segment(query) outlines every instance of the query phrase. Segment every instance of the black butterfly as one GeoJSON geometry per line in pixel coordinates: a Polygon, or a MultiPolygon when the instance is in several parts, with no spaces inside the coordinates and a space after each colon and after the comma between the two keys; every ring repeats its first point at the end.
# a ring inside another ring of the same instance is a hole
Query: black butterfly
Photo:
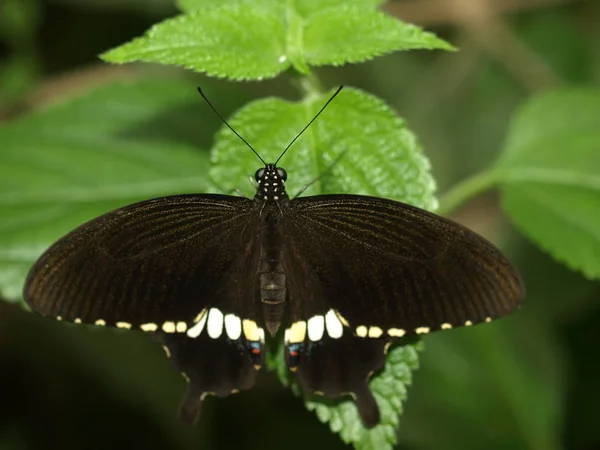
{"type": "Polygon", "coordinates": [[[253,199],[215,194],[176,195],[149,200],[117,209],[82,225],[53,244],[30,269],[23,295],[33,311],[62,320],[153,332],[161,338],[174,363],[190,383],[181,411],[183,420],[193,423],[207,394],[226,396],[251,387],[264,360],[265,331],[273,336],[284,323],[286,361],[304,391],[334,397],[349,394],[354,398],[364,425],[373,426],[379,422],[379,408],[368,386],[369,375],[383,367],[388,344],[392,339],[489,321],[515,311],[524,297],[524,286],[517,271],[495,246],[467,228],[419,208],[386,199],[355,195],[323,195],[290,199],[285,191],[286,171],[275,163],[256,171],[257,193],[253,199]]]}

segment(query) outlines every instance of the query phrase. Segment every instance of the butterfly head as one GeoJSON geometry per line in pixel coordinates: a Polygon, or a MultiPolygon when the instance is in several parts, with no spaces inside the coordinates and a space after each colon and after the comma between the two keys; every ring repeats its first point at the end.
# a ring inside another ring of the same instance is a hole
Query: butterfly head
{"type": "Polygon", "coordinates": [[[265,167],[257,170],[255,176],[256,181],[258,185],[257,192],[255,198],[266,201],[271,200],[277,201],[288,198],[285,188],[285,182],[287,179],[287,173],[283,168],[277,167],[273,164],[266,164],[265,167]]]}

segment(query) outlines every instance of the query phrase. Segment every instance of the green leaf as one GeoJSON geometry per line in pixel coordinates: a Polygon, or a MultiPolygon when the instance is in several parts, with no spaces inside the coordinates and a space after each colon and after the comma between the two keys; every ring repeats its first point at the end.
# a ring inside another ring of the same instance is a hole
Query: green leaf
{"type": "Polygon", "coordinates": [[[557,259],[572,269],[580,271],[589,278],[600,278],[600,172],[600,89],[566,89],[542,95],[532,100],[521,109],[513,120],[503,154],[495,167],[494,176],[502,185],[502,199],[504,208],[521,231],[557,259]]]}
{"type": "MultiPolygon", "coordinates": [[[[356,89],[346,88],[294,144],[282,159],[281,165],[288,170],[287,190],[292,196],[306,184],[322,175],[308,190],[307,194],[340,192],[359,193],[389,197],[431,209],[436,205],[433,193],[435,186],[429,171],[429,165],[413,135],[406,127],[403,121],[380,100],[356,89]]],[[[382,423],[371,431],[363,428],[352,400],[333,402],[316,397],[307,402],[309,409],[314,409],[320,420],[328,422],[333,431],[339,433],[345,442],[353,443],[359,449],[389,449],[395,441],[398,418],[405,395],[405,385],[410,382],[410,371],[417,367],[416,346],[393,349],[388,355],[386,369],[369,382],[382,411],[382,423]]],[[[257,101],[237,112],[228,122],[268,161],[275,161],[282,151],[319,110],[331,94],[326,94],[294,103],[274,98],[257,101]]],[[[241,188],[248,195],[254,195],[254,188],[244,179],[262,165],[251,151],[227,128],[222,128],[217,136],[212,153],[213,166],[209,175],[223,192],[241,188]]],[[[269,359],[269,368],[276,371],[284,384],[299,392],[292,376],[291,380],[280,348],[269,359]]]]}
{"type": "MultiPolygon", "coordinates": [[[[295,8],[298,14],[304,17],[307,17],[316,12],[328,7],[349,5],[369,7],[375,8],[386,2],[386,0],[301,0],[299,1],[292,1],[288,2],[288,8],[295,8]]],[[[240,4],[244,3],[262,7],[278,7],[283,3],[279,0],[176,0],[177,5],[180,10],[187,12],[225,5],[240,4]]]]}
{"type": "Polygon", "coordinates": [[[311,16],[304,30],[303,48],[306,61],[310,64],[319,66],[327,64],[340,65],[349,62],[357,62],[366,60],[382,54],[400,50],[421,49],[432,49],[455,50],[451,45],[431,33],[423,31],[420,27],[402,22],[386,14],[369,8],[348,6],[342,6],[335,8],[325,9],[311,16]]]}
{"type": "Polygon", "coordinates": [[[321,13],[324,9],[333,8],[356,7],[368,8],[372,10],[378,7],[388,0],[302,0],[294,2],[294,6],[298,14],[305,18],[308,18],[315,14],[321,13]]]}
{"type": "Polygon", "coordinates": [[[202,110],[193,85],[174,79],[160,81],[132,81],[106,86],[80,97],[49,108],[0,128],[1,157],[0,177],[0,295],[11,300],[18,300],[25,275],[30,266],[50,243],[83,222],[117,207],[147,198],[188,191],[202,192],[206,187],[204,172],[208,164],[208,154],[197,149],[199,114],[202,110]]]}
{"type": "Polygon", "coordinates": [[[176,65],[217,77],[225,77],[236,80],[271,78],[292,66],[302,74],[310,73],[309,65],[341,64],[362,61],[387,52],[411,49],[454,49],[451,45],[416,26],[407,24],[374,9],[378,1],[356,0],[350,4],[338,1],[318,1],[284,4],[264,0],[257,2],[231,0],[218,5],[211,1],[180,1],[179,8],[190,12],[153,26],[145,35],[101,55],[104,60],[115,63],[142,61],[176,65]]]}
{"type": "Polygon", "coordinates": [[[260,8],[273,6],[280,2],[272,0],[176,0],[176,4],[179,10],[186,12],[191,12],[199,10],[204,10],[217,7],[226,6],[245,4],[246,5],[253,5],[260,8]]]}
{"type": "MultiPolygon", "coordinates": [[[[294,196],[307,184],[313,182],[304,194],[339,193],[365,194],[392,198],[432,210],[437,204],[434,197],[435,183],[429,171],[430,166],[415,137],[405,124],[384,102],[373,96],[353,88],[345,88],[323,113],[293,145],[279,163],[289,172],[289,178],[286,187],[290,196],[294,196]]],[[[237,112],[229,122],[261,155],[266,162],[274,162],[284,149],[321,108],[331,93],[297,102],[290,102],[273,98],[256,101],[237,112]]],[[[224,193],[239,188],[248,196],[253,196],[256,190],[247,180],[262,165],[251,151],[224,126],[217,135],[212,154],[211,178],[224,193]]]]}
{"type": "Polygon", "coordinates": [[[230,78],[236,80],[270,78],[289,67],[290,63],[285,55],[285,28],[280,15],[273,11],[248,4],[233,5],[199,11],[169,19],[152,27],[145,35],[101,55],[106,62],[123,63],[138,61],[177,65],[213,76],[230,78]]]}

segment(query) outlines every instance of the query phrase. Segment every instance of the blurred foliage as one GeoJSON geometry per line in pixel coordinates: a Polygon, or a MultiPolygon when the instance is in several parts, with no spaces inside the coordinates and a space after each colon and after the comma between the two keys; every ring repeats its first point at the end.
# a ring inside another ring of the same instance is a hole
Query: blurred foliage
{"type": "MultiPolygon", "coordinates": [[[[6,0],[0,4],[0,117],[12,120],[0,129],[0,199],[20,205],[7,216],[6,202],[1,210],[0,257],[4,277],[21,278],[27,267],[10,258],[31,260],[36,241],[19,239],[33,226],[44,243],[45,220],[59,216],[63,232],[100,209],[109,209],[148,195],[144,187],[163,192],[204,191],[206,152],[220,123],[186,88],[201,83],[226,117],[249,99],[288,92],[289,76],[259,84],[232,85],[203,78],[183,78],[180,71],[160,73],[169,83],[149,80],[157,71],[150,67],[128,73],[128,82],[119,80],[120,90],[90,91],[91,100],[53,122],[41,113],[20,118],[24,110],[40,108],[41,97],[70,98],[72,90],[88,91],[85,79],[69,78],[68,72],[84,67],[95,84],[105,84],[94,55],[122,44],[175,12],[170,1],[6,0]],[[115,154],[113,163],[79,164],[77,152],[86,148],[115,154]],[[64,179],[78,182],[78,190],[67,189],[71,203],[58,205],[64,179]],[[41,167],[54,163],[52,180],[23,163],[29,158],[41,167]],[[122,179],[110,179],[111,174],[125,172],[137,180],[134,190],[122,179]],[[21,126],[27,136],[18,146],[8,145],[21,126]],[[167,151],[172,167],[157,163],[156,154],[167,151]],[[114,149],[129,149],[138,156],[131,161],[114,149]],[[67,74],[66,83],[58,84],[51,74],[67,74]],[[40,199],[39,185],[50,183],[40,199]]],[[[482,231],[501,245],[522,271],[528,287],[527,302],[521,313],[488,326],[449,331],[427,337],[419,371],[415,372],[398,435],[401,449],[592,449],[600,446],[596,409],[599,400],[597,347],[600,343],[599,286],[557,264],[517,233],[499,214],[492,215],[493,225],[482,231]]],[[[163,352],[147,336],[54,323],[24,312],[16,305],[0,302],[0,449],[77,448],[159,448],[190,449],[343,447],[342,443],[268,373],[262,373],[258,385],[250,392],[224,399],[209,399],[198,428],[185,428],[177,422],[175,411],[185,383],[169,366],[163,352]]],[[[319,76],[324,85],[352,84],[391,102],[417,133],[440,186],[452,196],[462,180],[471,180],[497,160],[501,149],[514,146],[514,131],[524,116],[538,89],[521,75],[541,63],[561,85],[597,85],[600,78],[600,1],[588,0],[562,6],[546,6],[500,19],[515,41],[495,40],[501,52],[491,53],[468,25],[440,25],[435,31],[462,49],[454,54],[406,53],[388,55],[361,65],[320,69],[319,76]],[[523,59],[510,42],[523,45],[529,58],[523,59]]],[[[534,209],[521,191],[505,192],[508,210],[532,239],[550,232],[543,242],[557,242],[548,249],[563,259],[588,251],[585,265],[571,264],[597,277],[598,258],[597,182],[581,202],[555,194],[549,200],[565,224],[534,209]],[[575,253],[585,238],[576,224],[590,225],[591,240],[575,253]]],[[[562,169],[575,160],[591,180],[597,180],[600,144],[594,134],[598,116],[576,105],[552,121],[546,118],[539,126],[542,133],[556,131],[563,125],[586,131],[553,139],[530,151],[541,153],[539,160],[562,169]],[[562,149],[573,144],[588,156],[571,159],[562,149]]],[[[468,225],[481,223],[489,210],[466,206],[468,225]]],[[[540,115],[551,111],[540,99],[540,115]]],[[[15,299],[18,292],[7,290],[3,296],[15,299]]],[[[542,187],[540,196],[555,192],[542,187]]],[[[495,206],[494,196],[483,199],[495,206]]],[[[179,1],[191,9],[193,1],[179,1]]]]}

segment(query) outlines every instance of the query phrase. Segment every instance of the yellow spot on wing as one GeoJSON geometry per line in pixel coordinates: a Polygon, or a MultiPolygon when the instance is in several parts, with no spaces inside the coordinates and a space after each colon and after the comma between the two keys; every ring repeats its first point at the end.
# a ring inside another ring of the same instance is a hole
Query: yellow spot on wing
{"type": "Polygon", "coordinates": [[[289,343],[299,343],[304,342],[306,335],[307,325],[305,321],[300,321],[293,323],[289,330],[290,330],[289,335],[289,343]]]}
{"type": "Polygon", "coordinates": [[[346,318],[342,316],[339,312],[335,311],[337,315],[338,318],[344,326],[349,327],[350,325],[346,318]]]}
{"type": "Polygon", "coordinates": [[[148,323],[140,325],[140,329],[147,332],[152,332],[157,330],[158,329],[158,325],[154,323],[148,323]]]}
{"type": "Polygon", "coordinates": [[[173,333],[176,331],[176,327],[174,322],[164,322],[162,326],[162,330],[167,333],[173,333]]]}
{"type": "Polygon", "coordinates": [[[259,341],[259,336],[258,328],[257,323],[251,320],[244,319],[242,323],[243,332],[245,337],[248,341],[259,341]]]}
{"type": "Polygon", "coordinates": [[[362,337],[362,338],[366,337],[368,332],[368,328],[366,326],[362,325],[356,328],[356,332],[357,336],[362,337]]]}
{"type": "Polygon", "coordinates": [[[176,331],[180,333],[184,333],[187,329],[187,325],[185,322],[179,321],[181,322],[177,322],[176,327],[176,331]]]}
{"type": "Polygon", "coordinates": [[[130,329],[132,325],[130,323],[126,322],[116,322],[116,326],[119,328],[128,329],[130,329]]]}
{"type": "Polygon", "coordinates": [[[441,325],[441,329],[451,329],[452,327],[453,326],[449,323],[444,323],[441,325]]]}
{"type": "Polygon", "coordinates": [[[369,328],[368,335],[369,338],[378,338],[383,334],[383,330],[381,328],[374,326],[373,326],[369,328]]]}
{"type": "Polygon", "coordinates": [[[473,323],[469,320],[468,319],[465,323],[465,326],[471,326],[472,324],[473,323]]]}
{"type": "Polygon", "coordinates": [[[193,322],[196,323],[200,322],[200,321],[206,313],[207,312],[206,309],[203,309],[196,317],[193,322]]]}
{"type": "Polygon", "coordinates": [[[429,327],[419,327],[414,331],[418,334],[425,334],[429,333],[430,329],[429,327]]]}
{"type": "Polygon", "coordinates": [[[390,328],[389,330],[388,328],[387,334],[392,337],[402,337],[406,334],[405,330],[397,328],[390,328]]]}
{"type": "Polygon", "coordinates": [[[99,319],[95,321],[95,325],[100,326],[105,326],[106,324],[106,323],[103,319],[99,319]]]}
{"type": "Polygon", "coordinates": [[[486,323],[488,323],[492,322],[492,318],[491,317],[487,317],[485,320],[486,323]]]}
{"type": "Polygon", "coordinates": [[[75,318],[74,321],[74,323],[79,324],[83,323],[81,322],[83,321],[79,318],[75,318]]]}

